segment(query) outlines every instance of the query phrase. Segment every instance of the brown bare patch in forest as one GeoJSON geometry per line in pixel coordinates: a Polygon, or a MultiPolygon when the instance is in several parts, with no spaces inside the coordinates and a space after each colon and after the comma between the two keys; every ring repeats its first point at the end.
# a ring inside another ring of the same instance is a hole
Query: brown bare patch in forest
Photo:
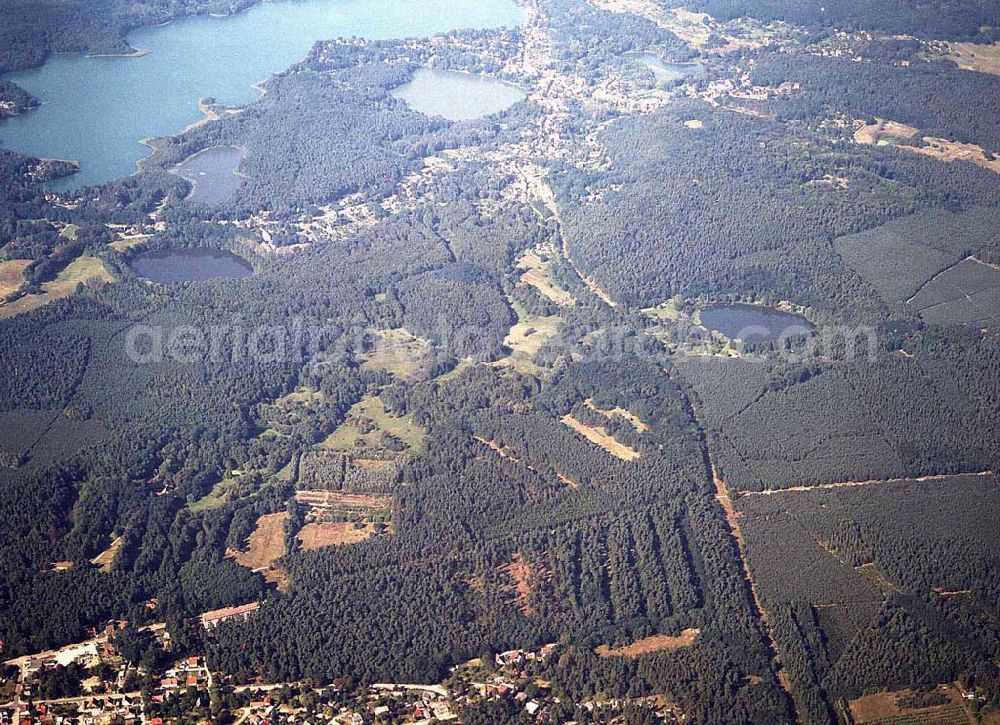
{"type": "Polygon", "coordinates": [[[381,459],[355,458],[351,462],[355,465],[366,470],[381,470],[392,464],[392,461],[381,459]]]}
{"type": "Polygon", "coordinates": [[[901,593],[900,589],[886,578],[877,568],[874,562],[870,562],[855,568],[858,571],[886,593],[892,592],[897,593],[901,593]]]}
{"type": "Polygon", "coordinates": [[[115,559],[123,544],[123,538],[120,536],[113,540],[107,549],[91,560],[91,563],[97,566],[106,573],[110,571],[115,559]]]}
{"type": "Polygon", "coordinates": [[[591,442],[597,445],[610,454],[626,461],[633,461],[641,457],[639,452],[619,442],[614,438],[603,428],[598,428],[587,425],[568,414],[562,417],[561,421],[591,442]]]}
{"type": "Polygon", "coordinates": [[[612,648],[606,645],[602,645],[596,648],[595,653],[604,658],[613,657],[623,657],[634,658],[654,652],[675,650],[693,645],[700,634],[700,628],[689,628],[682,631],[681,635],[673,636],[660,634],[644,638],[624,647],[612,648]]]}
{"type": "Polygon", "coordinates": [[[567,476],[557,471],[556,470],[556,475],[559,480],[570,489],[576,490],[580,488],[580,484],[567,476]]]}
{"type": "Polygon", "coordinates": [[[353,522],[317,522],[307,524],[301,529],[297,536],[302,548],[306,550],[313,550],[336,545],[356,544],[369,538],[376,532],[372,523],[357,524],[353,522]]]}
{"type": "Polygon", "coordinates": [[[513,455],[507,448],[496,441],[487,439],[480,436],[473,436],[474,440],[478,441],[492,450],[497,453],[500,457],[509,459],[517,462],[521,462],[520,459],[513,455]]]}
{"type": "Polygon", "coordinates": [[[626,409],[620,407],[616,407],[611,409],[602,409],[595,406],[592,398],[588,398],[584,403],[588,408],[600,414],[609,419],[613,419],[616,416],[620,417],[627,421],[633,428],[639,432],[646,432],[650,430],[650,426],[626,409]]]}
{"type": "Polygon", "coordinates": [[[876,123],[863,125],[854,132],[854,140],[858,143],[866,145],[895,145],[902,149],[921,154],[945,162],[964,161],[1000,173],[1000,159],[986,153],[981,146],[933,136],[923,136],[919,139],[922,145],[915,145],[920,132],[916,127],[877,118],[876,123]]]}
{"type": "Polygon", "coordinates": [[[561,286],[554,276],[554,261],[559,255],[559,251],[552,244],[544,244],[525,252],[517,261],[516,268],[522,271],[520,283],[533,287],[542,295],[559,306],[570,307],[575,306],[577,302],[574,296],[561,286]]]}
{"type": "Polygon", "coordinates": [[[512,583],[504,589],[514,595],[514,603],[525,616],[532,616],[535,612],[530,600],[539,581],[551,577],[551,572],[545,567],[529,563],[520,552],[514,554],[510,562],[499,568],[511,578],[512,583]]]}
{"type": "Polygon", "coordinates": [[[261,573],[266,582],[273,585],[281,592],[287,592],[289,584],[289,575],[283,570],[273,566],[261,573]]]}
{"type": "MultiPolygon", "coordinates": [[[[473,439],[487,447],[503,459],[509,460],[523,465],[530,470],[541,475],[541,473],[536,467],[514,455],[510,450],[496,441],[486,439],[480,436],[473,436],[473,439]]],[[[567,476],[557,471],[554,471],[555,475],[559,481],[568,487],[575,490],[579,488],[580,484],[567,476]]]]}
{"type": "Polygon", "coordinates": [[[433,344],[428,340],[415,336],[404,328],[377,331],[374,335],[374,339],[371,349],[365,356],[361,368],[367,370],[381,370],[391,373],[401,379],[410,382],[428,378],[433,365],[433,344]]]}
{"type": "Polygon", "coordinates": [[[288,515],[286,511],[262,516],[258,519],[255,529],[249,537],[247,550],[243,551],[229,550],[226,555],[239,565],[254,571],[263,571],[269,568],[271,564],[285,554],[284,525],[288,515]]]}
{"type": "Polygon", "coordinates": [[[880,692],[858,698],[847,703],[853,720],[858,725],[873,722],[891,722],[898,718],[906,718],[906,722],[927,723],[947,722],[952,723],[963,722],[974,723],[975,721],[964,707],[959,689],[953,684],[939,686],[935,689],[947,698],[947,703],[930,707],[908,708],[900,707],[899,703],[900,699],[913,695],[913,691],[909,689],[895,692],[880,692]]]}
{"type": "Polygon", "coordinates": [[[73,568],[74,564],[72,561],[57,561],[52,563],[47,571],[56,572],[60,572],[69,570],[73,568]]]}
{"type": "Polygon", "coordinates": [[[758,491],[742,491],[739,496],[771,496],[787,493],[804,492],[833,489],[862,487],[888,484],[933,482],[951,479],[960,479],[989,477],[995,475],[991,469],[986,471],[952,474],[933,474],[919,477],[907,478],[872,479],[860,481],[845,481],[830,483],[796,486],[790,486],[778,489],[766,489],[758,491]]]}

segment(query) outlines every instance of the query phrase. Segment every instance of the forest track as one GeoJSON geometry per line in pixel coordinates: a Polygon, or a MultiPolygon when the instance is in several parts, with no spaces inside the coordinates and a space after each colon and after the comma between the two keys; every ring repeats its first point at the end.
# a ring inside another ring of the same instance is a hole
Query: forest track
{"type": "Polygon", "coordinates": [[[967,256],[959,259],[946,266],[935,273],[919,285],[910,297],[904,301],[904,304],[909,304],[927,287],[943,275],[954,269],[965,261],[974,260],[973,256],[967,256]]]}
{"type": "Polygon", "coordinates": [[[714,491],[714,497],[722,509],[730,535],[733,539],[743,578],[750,595],[750,603],[756,617],[761,622],[766,644],[778,682],[786,698],[788,712],[793,715],[796,723],[803,722],[797,710],[788,673],[783,666],[768,614],[761,598],[750,568],[746,551],[745,540],[730,492],[725,482],[718,474],[709,449],[706,431],[697,412],[692,399],[683,386],[673,379],[669,371],[665,369],[665,373],[678,389],[690,418],[694,422],[698,432],[699,443],[708,478],[714,491]]]}
{"type": "Polygon", "coordinates": [[[846,481],[811,485],[795,486],[778,489],[769,489],[758,491],[743,491],[737,497],[758,496],[768,496],[786,493],[805,492],[819,490],[829,490],[843,488],[855,488],[900,483],[921,483],[945,480],[951,478],[981,478],[993,476],[994,472],[989,470],[978,472],[972,472],[953,474],[938,474],[915,477],[911,477],[880,479],[873,479],[861,481],[846,481]]]}
{"type": "Polygon", "coordinates": [[[553,190],[543,175],[531,175],[526,179],[529,190],[537,197],[548,210],[556,223],[556,230],[559,240],[559,248],[564,261],[569,265],[591,293],[613,308],[617,307],[618,303],[593,279],[585,273],[571,257],[566,236],[564,232],[564,227],[553,190]]]}

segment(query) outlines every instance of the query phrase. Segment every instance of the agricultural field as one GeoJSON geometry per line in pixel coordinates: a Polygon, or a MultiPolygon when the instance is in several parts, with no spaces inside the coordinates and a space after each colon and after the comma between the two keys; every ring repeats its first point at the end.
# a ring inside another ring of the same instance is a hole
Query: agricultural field
{"type": "Polygon", "coordinates": [[[88,284],[98,282],[113,282],[115,278],[100,259],[85,255],[76,259],[57,275],[56,279],[42,284],[42,293],[26,295],[12,302],[0,306],[0,319],[16,316],[40,307],[50,302],[70,296],[76,291],[78,284],[88,284]]]}
{"type": "MultiPolygon", "coordinates": [[[[717,465],[721,476],[729,486],[738,490],[777,487],[841,480],[876,478],[902,474],[903,463],[868,414],[865,405],[858,399],[848,381],[839,371],[832,370],[784,390],[764,392],[730,416],[705,415],[712,427],[711,440],[718,453],[717,465]]],[[[701,398],[711,400],[718,391],[706,387],[700,393],[701,398]]]]}
{"type": "Polygon", "coordinates": [[[943,59],[952,61],[960,68],[974,72],[1000,75],[1000,43],[987,44],[966,42],[946,42],[947,52],[941,55],[943,59]]]}
{"type": "Polygon", "coordinates": [[[544,297],[557,305],[564,307],[571,307],[577,304],[576,298],[568,291],[562,285],[555,277],[556,260],[558,259],[558,251],[551,245],[543,245],[537,248],[526,251],[517,262],[516,268],[522,272],[518,283],[533,287],[544,297]]]}
{"type": "Polygon", "coordinates": [[[543,369],[534,363],[535,358],[549,340],[557,336],[563,319],[557,315],[544,316],[532,315],[515,305],[515,310],[518,315],[518,322],[512,326],[509,333],[504,340],[504,345],[511,351],[510,355],[493,364],[503,366],[509,365],[522,372],[530,374],[543,374],[543,369]]]}
{"type": "Polygon", "coordinates": [[[357,523],[343,521],[341,522],[314,522],[306,524],[296,535],[303,550],[315,550],[330,546],[347,545],[359,543],[369,538],[375,534],[376,530],[373,524],[357,523]]]}
{"type": "Polygon", "coordinates": [[[74,420],[60,414],[53,421],[46,433],[35,443],[30,452],[31,459],[41,463],[48,463],[58,461],[68,457],[86,447],[98,444],[108,439],[111,434],[101,422],[96,420],[74,420]]]}
{"type": "Polygon", "coordinates": [[[59,414],[57,411],[20,410],[0,413],[0,451],[12,461],[16,459],[26,458],[32,447],[42,438],[59,414]]]}
{"type": "Polygon", "coordinates": [[[7,260],[0,262],[0,300],[18,291],[24,283],[23,271],[31,264],[31,260],[7,260]]]}
{"type": "Polygon", "coordinates": [[[926,321],[941,324],[962,324],[982,327],[995,325],[1000,319],[1000,267],[968,257],[940,272],[925,282],[907,302],[915,308],[926,321]]]}
{"type": "Polygon", "coordinates": [[[393,499],[390,495],[362,494],[322,490],[298,490],[295,495],[296,500],[314,510],[328,511],[338,515],[350,517],[354,516],[381,515],[387,516],[390,511],[393,499]]]}
{"type": "Polygon", "coordinates": [[[996,173],[1000,173],[1000,160],[979,145],[971,143],[965,143],[949,139],[931,136],[923,136],[921,146],[902,146],[906,148],[946,163],[959,161],[977,165],[996,173]]]}
{"type": "Polygon", "coordinates": [[[304,550],[320,549],[329,546],[355,544],[377,535],[391,534],[393,529],[392,520],[393,497],[387,495],[350,493],[324,490],[300,490],[295,493],[295,501],[305,509],[304,524],[295,536],[304,550]]]}
{"type": "Polygon", "coordinates": [[[874,123],[865,125],[855,131],[854,140],[858,143],[865,145],[894,145],[899,142],[914,139],[919,135],[919,129],[897,122],[877,119],[874,123]]]}
{"type": "Polygon", "coordinates": [[[317,448],[303,452],[299,460],[297,487],[306,490],[339,490],[359,492],[384,492],[392,489],[399,471],[400,460],[406,456],[398,458],[393,452],[379,452],[380,458],[369,458],[317,448]]]}
{"type": "Polygon", "coordinates": [[[849,701],[849,709],[853,722],[857,725],[919,725],[933,723],[937,725],[972,725],[978,721],[964,705],[961,688],[952,683],[931,688],[926,692],[918,693],[910,689],[893,692],[879,692],[849,701]]]}
{"type": "Polygon", "coordinates": [[[72,420],[62,415],[61,411],[16,410],[0,413],[0,451],[7,459],[5,465],[31,462],[35,465],[42,466],[64,459],[86,446],[99,443],[107,438],[110,432],[99,422],[94,420],[72,420]]]}

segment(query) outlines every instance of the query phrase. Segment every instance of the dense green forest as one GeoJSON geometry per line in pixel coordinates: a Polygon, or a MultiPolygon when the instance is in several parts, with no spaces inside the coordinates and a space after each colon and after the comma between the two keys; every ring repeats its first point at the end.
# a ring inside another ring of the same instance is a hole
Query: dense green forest
{"type": "MultiPolygon", "coordinates": [[[[926,37],[989,39],[997,9],[967,2],[925,3],[689,2],[687,9],[713,13],[701,46],[647,17],[573,0],[542,0],[525,31],[452,33],[429,41],[329,40],[265,83],[267,94],[242,110],[160,140],[135,176],[60,195],[41,184],[73,169],[0,149],[0,271],[16,270],[0,314],[0,641],[11,658],[75,641],[114,617],[130,621],[117,644],[140,662],[151,649],[133,627],[163,620],[183,653],[201,653],[226,682],[442,682],[459,661],[557,642],[563,654],[532,666],[566,705],[596,699],[667,697],[693,722],[835,722],[850,699],[880,688],[930,687],[956,681],[986,693],[983,707],[1000,707],[994,491],[1000,456],[1000,300],[978,293],[997,289],[999,181],[995,170],[966,161],[945,162],[902,147],[856,143],[854,131],[877,116],[997,152],[996,77],[921,59],[926,37]],[[518,82],[529,98],[495,116],[457,123],[419,113],[391,94],[425,64],[518,82]],[[138,254],[184,248],[227,250],[250,262],[246,278],[155,284],[133,269],[138,254]],[[699,324],[704,308],[738,302],[795,311],[810,328],[796,339],[746,345],[699,324]],[[188,200],[191,184],[171,171],[192,154],[221,144],[245,148],[239,190],[215,208],[188,200]],[[741,16],[800,24],[803,33],[718,51],[741,16]],[[700,72],[662,83],[626,59],[638,51],[699,64],[700,72]],[[281,517],[276,549],[263,566],[245,564],[263,520],[281,517]],[[208,610],[256,602],[260,611],[203,633],[194,618],[208,610]],[[599,653],[693,631],[692,643],[631,657],[599,653]],[[52,290],[83,259],[100,264],[106,280],[52,290]],[[351,543],[307,546],[316,523],[348,525],[351,543]],[[149,331],[174,354],[144,358],[131,347],[136,329],[149,331]],[[211,344],[172,345],[192,330],[210,332],[211,344]],[[402,357],[379,355],[386,340],[403,346],[402,357]],[[822,54],[834,42],[850,46],[842,58],[822,54]],[[344,510],[309,502],[349,500],[344,510]]],[[[3,3],[0,68],[28,67],[61,50],[121,51],[126,29],[188,13],[239,9],[220,3],[107,3],[3,3]]],[[[462,713],[467,722],[523,722],[523,710],[498,701],[462,713]]],[[[45,694],[73,692],[73,672],[58,670],[42,683],[45,694]]],[[[6,84],[0,99],[31,103],[6,84]]]]}

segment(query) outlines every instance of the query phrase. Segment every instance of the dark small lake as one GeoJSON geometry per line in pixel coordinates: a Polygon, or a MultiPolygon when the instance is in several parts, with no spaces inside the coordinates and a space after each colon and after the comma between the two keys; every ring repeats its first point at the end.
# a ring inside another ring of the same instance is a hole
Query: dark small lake
{"type": "Polygon", "coordinates": [[[192,183],[192,190],[186,200],[216,206],[226,201],[238,189],[242,179],[236,171],[245,153],[244,149],[231,146],[218,146],[205,149],[187,158],[172,171],[192,183]]]}
{"type": "Polygon", "coordinates": [[[393,90],[391,95],[404,101],[413,109],[429,116],[440,116],[452,121],[470,120],[494,114],[506,110],[526,97],[525,93],[518,87],[491,77],[436,69],[421,68],[416,71],[412,81],[393,90]]]}
{"type": "Polygon", "coordinates": [[[712,331],[717,331],[731,339],[739,339],[745,342],[757,342],[780,339],[784,336],[811,333],[814,329],[813,325],[800,316],[765,307],[755,305],[738,304],[714,306],[701,310],[700,319],[702,326],[712,331]]]}
{"type": "Polygon", "coordinates": [[[160,250],[144,252],[131,261],[130,266],[140,277],[156,282],[166,284],[190,281],[202,281],[224,278],[244,278],[253,274],[253,268],[247,261],[230,252],[203,248],[192,249],[160,250]]]}

